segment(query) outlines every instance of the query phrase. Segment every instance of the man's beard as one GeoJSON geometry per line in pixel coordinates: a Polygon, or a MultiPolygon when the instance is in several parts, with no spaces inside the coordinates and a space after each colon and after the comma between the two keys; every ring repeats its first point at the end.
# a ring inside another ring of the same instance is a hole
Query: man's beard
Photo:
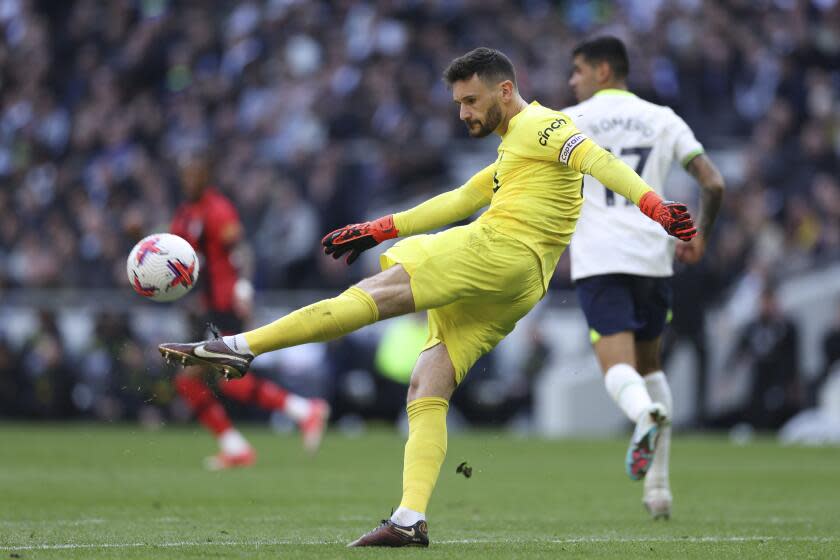
{"type": "Polygon", "coordinates": [[[503,117],[501,107],[497,104],[488,109],[485,121],[483,123],[479,121],[471,121],[467,123],[468,132],[472,138],[482,138],[487,136],[493,132],[498,127],[501,122],[503,117]],[[480,128],[476,130],[471,126],[477,122],[480,124],[480,128]]]}

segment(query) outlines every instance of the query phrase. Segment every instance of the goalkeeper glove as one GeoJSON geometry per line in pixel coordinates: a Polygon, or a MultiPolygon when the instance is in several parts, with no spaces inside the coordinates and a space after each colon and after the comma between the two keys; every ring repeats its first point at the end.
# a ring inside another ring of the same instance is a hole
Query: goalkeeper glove
{"type": "Polygon", "coordinates": [[[362,252],[375,246],[383,241],[397,237],[398,233],[393,220],[393,215],[389,215],[370,222],[347,225],[328,234],[322,239],[325,254],[332,255],[335,260],[347,253],[346,264],[352,264],[362,252]]]}
{"type": "Polygon", "coordinates": [[[697,235],[697,230],[685,204],[678,202],[662,200],[654,191],[649,191],[639,199],[639,209],[651,219],[661,224],[668,234],[684,241],[689,241],[697,235]]]}

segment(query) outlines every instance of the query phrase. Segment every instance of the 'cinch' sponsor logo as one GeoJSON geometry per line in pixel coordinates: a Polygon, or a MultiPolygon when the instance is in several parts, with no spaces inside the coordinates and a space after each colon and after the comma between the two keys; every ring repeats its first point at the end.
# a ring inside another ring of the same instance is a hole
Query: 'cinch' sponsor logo
{"type": "Polygon", "coordinates": [[[538,132],[538,142],[543,146],[547,146],[548,140],[553,131],[558,129],[567,123],[564,119],[558,117],[547,127],[543,130],[538,132]]]}

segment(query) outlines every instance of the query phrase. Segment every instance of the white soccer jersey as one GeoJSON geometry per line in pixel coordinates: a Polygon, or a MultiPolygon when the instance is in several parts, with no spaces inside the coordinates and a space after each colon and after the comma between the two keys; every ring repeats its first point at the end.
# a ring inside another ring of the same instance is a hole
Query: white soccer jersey
{"type": "MultiPolygon", "coordinates": [[[[659,194],[665,198],[664,182],[674,161],[680,161],[684,166],[704,149],[686,123],[669,108],[644,101],[628,91],[609,89],[600,91],[588,100],[562,110],[571,116],[576,126],[599,145],[619,157],[632,168],[659,194]]],[[[571,244],[571,271],[573,280],[602,274],[621,273],[657,277],[673,275],[674,238],[669,236],[660,225],[647,217],[630,201],[606,188],[593,177],[585,174],[583,207],[571,244]]]]}

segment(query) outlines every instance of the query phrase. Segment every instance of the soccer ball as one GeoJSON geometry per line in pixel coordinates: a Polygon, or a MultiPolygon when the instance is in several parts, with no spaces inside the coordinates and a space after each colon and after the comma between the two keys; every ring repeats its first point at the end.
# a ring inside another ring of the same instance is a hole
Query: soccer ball
{"type": "Polygon", "coordinates": [[[190,291],[198,278],[199,264],[197,256],[191,245],[181,237],[167,233],[160,233],[145,237],[134,246],[127,259],[127,276],[132,288],[140,295],[157,302],[167,302],[176,300],[190,291]]]}

